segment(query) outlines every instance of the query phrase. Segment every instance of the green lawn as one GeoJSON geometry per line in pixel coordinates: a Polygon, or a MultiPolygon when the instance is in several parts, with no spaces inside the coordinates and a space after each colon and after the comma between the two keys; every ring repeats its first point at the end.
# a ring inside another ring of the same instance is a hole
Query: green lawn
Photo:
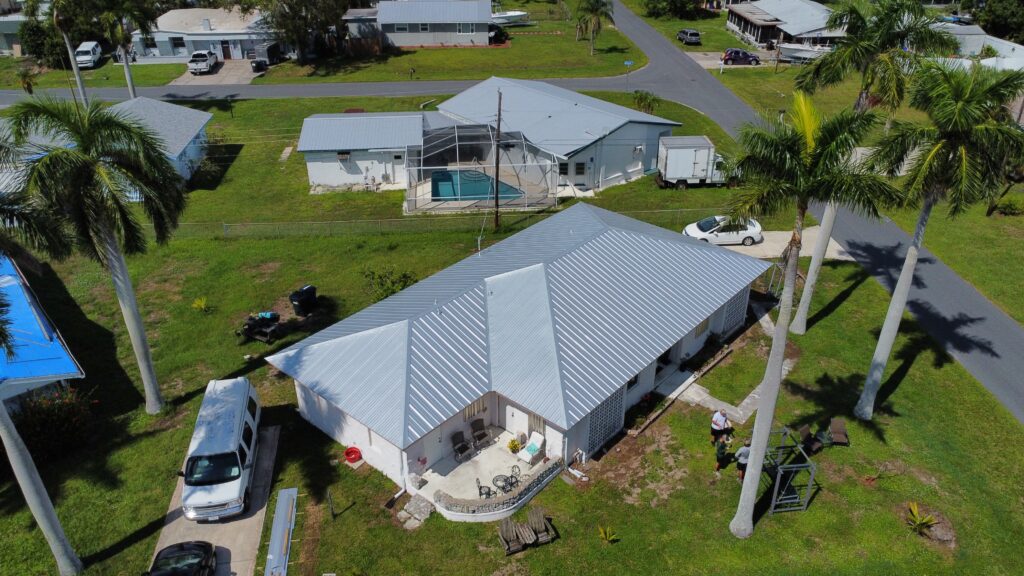
{"type": "Polygon", "coordinates": [[[728,48],[737,48],[752,47],[747,43],[726,29],[727,13],[724,9],[717,14],[708,11],[706,18],[698,18],[682,19],[671,17],[654,18],[646,15],[642,0],[623,0],[623,4],[684,51],[693,52],[721,52],[728,48]],[[685,45],[676,38],[676,34],[683,28],[695,29],[701,32],[701,45],[685,45]]]}
{"type": "Polygon", "coordinates": [[[363,59],[339,58],[303,65],[292,62],[277,65],[253,83],[373,82],[380,81],[406,81],[410,79],[410,69],[415,69],[414,80],[460,80],[483,79],[493,76],[532,78],[611,76],[625,73],[624,60],[635,61],[634,70],[647,64],[646,56],[627,38],[612,27],[606,26],[598,36],[595,55],[590,55],[587,41],[575,41],[575,23],[559,18],[553,11],[556,5],[544,2],[512,2],[502,2],[503,10],[527,10],[537,25],[509,28],[512,37],[510,47],[437,48],[403,49],[399,54],[363,59]]]}
{"type": "MultiPolygon", "coordinates": [[[[158,86],[165,85],[186,72],[186,64],[136,64],[131,67],[136,86],[158,86]]],[[[112,59],[105,58],[101,66],[95,69],[82,69],[83,79],[87,88],[127,87],[122,66],[114,63],[112,59]]],[[[55,70],[46,71],[36,78],[34,85],[39,88],[65,88],[74,87],[75,83],[71,70],[55,70]]],[[[11,89],[22,88],[16,73],[23,59],[9,57],[0,59],[0,88],[11,89]]]]}
{"type": "Polygon", "coordinates": [[[723,359],[717,365],[698,380],[698,384],[708,389],[712,396],[735,406],[739,405],[762,380],[765,366],[771,345],[771,337],[765,334],[761,327],[755,324],[739,337],[731,344],[732,352],[723,359]]]}
{"type": "MultiPolygon", "coordinates": [[[[1024,297],[1021,290],[1024,285],[1024,268],[1019,260],[1024,239],[1024,216],[985,216],[986,205],[982,204],[972,208],[958,218],[950,218],[944,206],[939,206],[933,211],[924,239],[924,246],[1018,322],[1024,323],[1024,297]]],[[[887,211],[888,215],[909,234],[913,234],[918,214],[916,209],[887,211]]],[[[1024,188],[1018,187],[1007,196],[1015,199],[1020,204],[1024,204],[1024,188]]]]}

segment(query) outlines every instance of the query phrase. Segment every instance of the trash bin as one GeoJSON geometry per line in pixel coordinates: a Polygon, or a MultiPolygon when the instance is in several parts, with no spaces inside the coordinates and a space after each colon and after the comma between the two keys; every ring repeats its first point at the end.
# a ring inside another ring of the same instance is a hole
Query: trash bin
{"type": "Polygon", "coordinates": [[[299,316],[308,316],[315,309],[317,302],[317,296],[316,287],[312,285],[306,285],[290,294],[289,300],[292,305],[294,313],[299,316]]]}
{"type": "Polygon", "coordinates": [[[251,59],[251,65],[252,71],[257,73],[265,71],[267,68],[267,61],[260,59],[251,59]]]}

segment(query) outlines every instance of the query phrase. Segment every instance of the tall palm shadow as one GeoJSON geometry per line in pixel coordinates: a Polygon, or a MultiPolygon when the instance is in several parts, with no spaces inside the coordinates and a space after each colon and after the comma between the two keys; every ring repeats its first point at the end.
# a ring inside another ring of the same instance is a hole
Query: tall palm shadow
{"type": "MultiPolygon", "coordinates": [[[[855,373],[839,378],[826,372],[816,380],[813,386],[803,384],[786,379],[783,384],[787,391],[812,403],[815,408],[805,412],[789,425],[797,430],[804,425],[826,427],[830,419],[837,416],[855,419],[853,411],[858,399],[865,378],[865,374],[855,373]]],[[[885,432],[877,418],[869,422],[861,422],[862,426],[882,442],[886,442],[885,432]]],[[[876,413],[893,417],[901,415],[887,403],[876,408],[876,413]]]]}

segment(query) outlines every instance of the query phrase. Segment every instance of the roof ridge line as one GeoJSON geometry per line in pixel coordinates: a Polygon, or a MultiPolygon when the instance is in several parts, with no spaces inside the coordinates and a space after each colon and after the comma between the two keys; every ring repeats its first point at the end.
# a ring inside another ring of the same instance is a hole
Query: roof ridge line
{"type": "MultiPolygon", "coordinates": [[[[587,103],[572,102],[577,105],[580,105],[595,112],[612,114],[621,119],[625,123],[631,120],[617,112],[610,112],[599,109],[587,103]]],[[[539,82],[541,81],[533,81],[526,79],[515,79],[495,76],[504,81],[512,81],[512,83],[525,82],[539,82]]],[[[570,90],[551,84],[541,82],[550,86],[571,92],[585,98],[592,98],[579,92],[570,90]]],[[[523,86],[527,89],[537,93],[553,96],[553,95],[533,87],[532,84],[523,86]]],[[[557,97],[561,100],[571,102],[568,98],[557,97]]]]}
{"type": "Polygon", "coordinates": [[[406,442],[410,436],[408,428],[409,420],[409,402],[411,363],[410,359],[411,345],[411,340],[413,335],[412,324],[412,320],[406,319],[402,321],[405,325],[406,333],[404,354],[405,374],[403,382],[403,387],[402,418],[401,427],[402,451],[414,442],[406,442]]]}
{"type": "Polygon", "coordinates": [[[567,410],[566,387],[564,384],[561,352],[561,348],[558,341],[556,319],[552,303],[551,293],[550,266],[546,263],[541,263],[544,276],[545,286],[545,299],[548,309],[548,313],[551,329],[552,345],[554,349],[554,355],[558,373],[558,385],[560,394],[561,406],[560,412],[563,420],[559,425],[568,430],[569,415],[567,410]]]}

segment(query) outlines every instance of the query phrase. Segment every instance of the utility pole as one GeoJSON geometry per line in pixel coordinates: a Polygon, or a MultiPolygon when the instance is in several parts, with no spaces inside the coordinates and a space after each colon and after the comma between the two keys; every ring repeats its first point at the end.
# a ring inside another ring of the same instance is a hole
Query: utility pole
{"type": "Polygon", "coordinates": [[[501,144],[501,109],[502,95],[500,90],[498,90],[498,105],[496,129],[494,172],[494,199],[495,215],[494,226],[496,232],[500,227],[500,221],[499,188],[500,184],[499,175],[501,144]]]}

